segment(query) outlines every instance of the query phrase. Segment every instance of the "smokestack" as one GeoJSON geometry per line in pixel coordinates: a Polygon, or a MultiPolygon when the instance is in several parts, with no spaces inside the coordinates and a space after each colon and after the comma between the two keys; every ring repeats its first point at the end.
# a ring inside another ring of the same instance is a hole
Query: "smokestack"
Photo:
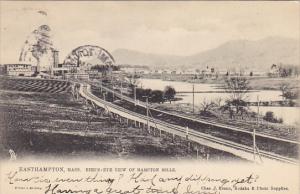
{"type": "Polygon", "coordinates": [[[59,59],[59,51],[55,50],[52,51],[53,55],[53,67],[56,68],[58,67],[59,59]]]}

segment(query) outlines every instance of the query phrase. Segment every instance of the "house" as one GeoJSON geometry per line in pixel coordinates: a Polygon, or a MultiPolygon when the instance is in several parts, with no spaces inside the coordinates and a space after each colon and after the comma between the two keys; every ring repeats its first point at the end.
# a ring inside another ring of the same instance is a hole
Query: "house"
{"type": "Polygon", "coordinates": [[[272,64],[271,69],[270,67],[269,75],[273,77],[279,77],[280,69],[276,64],[272,64]]]}
{"type": "Polygon", "coordinates": [[[7,75],[12,76],[32,76],[36,73],[37,69],[37,67],[30,64],[6,64],[6,71],[7,75]]]}

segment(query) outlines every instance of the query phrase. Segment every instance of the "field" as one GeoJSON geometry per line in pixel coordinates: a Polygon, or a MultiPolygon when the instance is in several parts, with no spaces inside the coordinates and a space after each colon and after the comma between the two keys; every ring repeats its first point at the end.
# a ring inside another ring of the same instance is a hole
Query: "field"
{"type": "Polygon", "coordinates": [[[299,78],[259,78],[253,79],[255,78],[251,79],[250,80],[250,87],[256,90],[280,90],[280,87],[283,85],[288,85],[290,88],[299,90],[299,86],[300,80],[299,78]]]}
{"type": "Polygon", "coordinates": [[[2,77],[1,84],[1,89],[4,90],[23,91],[36,92],[40,93],[40,92],[53,94],[62,93],[67,93],[70,89],[70,83],[64,81],[54,80],[48,81],[50,80],[34,79],[22,79],[6,78],[2,77]]]}
{"type": "Polygon", "coordinates": [[[33,158],[37,157],[58,158],[97,158],[101,157],[116,158],[154,158],[177,159],[196,158],[195,148],[199,148],[199,153],[198,160],[204,160],[209,159],[214,160],[218,159],[239,160],[239,159],[229,154],[202,146],[191,144],[189,148],[186,140],[176,137],[174,143],[170,136],[163,133],[161,137],[157,135],[150,134],[145,130],[132,127],[109,118],[106,113],[98,114],[92,111],[90,106],[85,104],[83,99],[74,99],[70,93],[71,87],[70,83],[64,81],[54,80],[28,79],[16,79],[4,77],[0,77],[0,156],[4,159],[9,159],[9,154],[8,150],[11,149],[17,154],[17,158],[33,158]]]}

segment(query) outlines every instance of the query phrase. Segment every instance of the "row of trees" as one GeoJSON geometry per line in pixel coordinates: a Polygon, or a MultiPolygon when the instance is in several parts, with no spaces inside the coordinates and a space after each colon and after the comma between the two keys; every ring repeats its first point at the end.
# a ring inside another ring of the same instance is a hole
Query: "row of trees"
{"type": "Polygon", "coordinates": [[[137,99],[142,101],[146,101],[146,98],[148,98],[149,102],[156,103],[164,103],[165,101],[169,101],[170,103],[175,99],[176,91],[174,87],[170,86],[166,86],[163,91],[161,90],[156,90],[148,89],[150,88],[144,89],[136,86],[140,85],[138,84],[140,83],[138,75],[134,73],[134,74],[126,76],[126,81],[131,90],[131,94],[132,98],[134,95],[134,91],[135,89],[137,99]]]}
{"type": "Polygon", "coordinates": [[[100,72],[104,72],[104,73],[110,70],[111,69],[112,71],[116,71],[120,70],[120,67],[119,66],[115,66],[101,65],[98,64],[93,66],[92,65],[91,70],[92,70],[100,72]]]}
{"type": "Polygon", "coordinates": [[[299,91],[295,89],[293,89],[287,84],[282,84],[280,87],[280,89],[282,93],[282,97],[286,100],[291,100],[298,99],[299,97],[299,91]]]}
{"type": "MultiPolygon", "coordinates": [[[[176,90],[171,86],[166,86],[164,90],[165,91],[159,90],[153,90],[149,89],[137,88],[135,89],[136,93],[136,97],[137,99],[142,101],[146,101],[146,98],[148,98],[149,102],[156,103],[165,103],[163,102],[168,101],[171,103],[172,100],[174,100],[176,94],[176,90]]],[[[134,94],[134,90],[133,88],[132,95],[133,96],[134,94]]]]}
{"type": "Polygon", "coordinates": [[[278,65],[274,64],[271,66],[271,70],[275,70],[276,71],[272,73],[269,73],[270,78],[271,77],[273,76],[286,77],[297,76],[297,77],[299,76],[300,68],[299,66],[293,65],[287,65],[283,66],[282,64],[278,65]],[[275,76],[274,74],[275,73],[275,76]]]}

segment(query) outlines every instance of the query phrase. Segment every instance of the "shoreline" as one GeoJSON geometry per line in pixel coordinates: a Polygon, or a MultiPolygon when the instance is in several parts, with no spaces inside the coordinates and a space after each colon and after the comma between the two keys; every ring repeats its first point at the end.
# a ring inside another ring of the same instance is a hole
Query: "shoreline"
{"type": "MultiPolygon", "coordinates": [[[[295,89],[300,90],[300,78],[295,77],[291,78],[283,78],[263,77],[257,77],[253,78],[253,77],[248,79],[251,90],[265,90],[276,91],[280,90],[280,86],[283,84],[288,84],[291,88],[295,89]]],[[[218,86],[215,86],[219,89],[224,89],[224,78],[216,79],[210,79],[202,80],[204,79],[190,80],[165,80],[160,77],[147,77],[149,76],[143,77],[142,75],[141,79],[154,79],[163,81],[176,82],[188,83],[203,84],[213,84],[218,86]]]]}

